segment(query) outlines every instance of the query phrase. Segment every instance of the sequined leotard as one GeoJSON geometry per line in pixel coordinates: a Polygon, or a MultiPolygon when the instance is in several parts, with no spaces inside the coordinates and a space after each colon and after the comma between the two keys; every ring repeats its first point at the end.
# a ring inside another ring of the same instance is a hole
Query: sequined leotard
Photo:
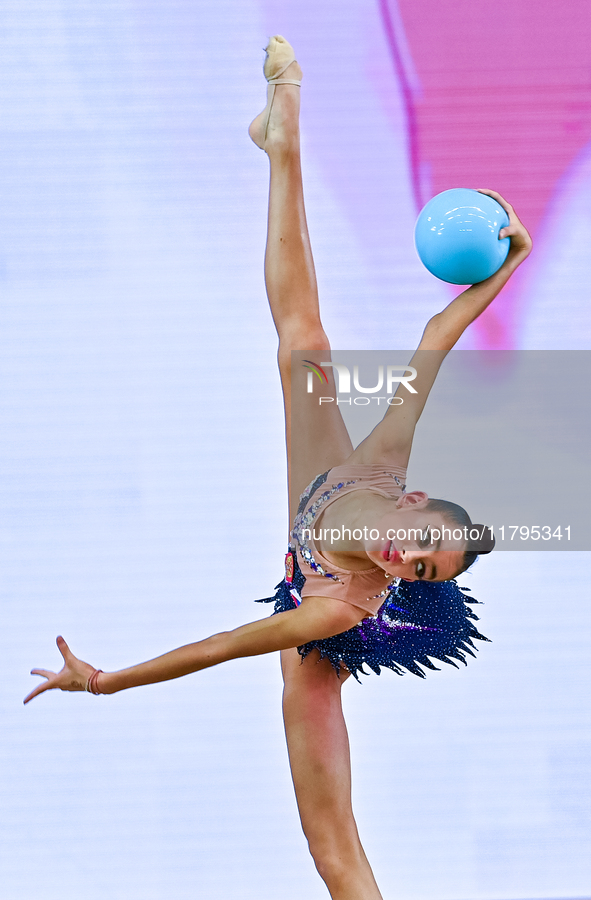
{"type": "MultiPolygon", "coordinates": [[[[398,499],[405,489],[406,469],[395,467],[350,465],[336,467],[328,471],[325,482],[309,495],[304,510],[297,515],[292,533],[307,578],[301,596],[318,596],[334,598],[355,605],[371,615],[376,615],[386,597],[400,579],[394,579],[385,584],[384,570],[378,567],[357,571],[349,571],[328,561],[316,547],[313,537],[327,508],[344,495],[361,490],[369,490],[385,498],[398,499]]],[[[306,497],[310,487],[301,497],[306,497]]]]}
{"type": "Polygon", "coordinates": [[[358,572],[344,570],[326,560],[316,548],[309,532],[327,507],[339,497],[354,490],[371,490],[385,497],[398,498],[404,490],[405,470],[372,466],[340,466],[317,477],[302,495],[292,533],[294,541],[286,555],[286,576],[277,586],[275,595],[256,602],[275,602],[274,614],[296,608],[304,596],[333,597],[363,609],[369,616],[349,631],[328,638],[310,642],[297,648],[303,658],[316,649],[322,658],[328,658],[337,672],[344,666],[357,678],[367,664],[377,675],[383,665],[402,675],[406,670],[425,678],[424,668],[437,669],[432,658],[455,665],[454,658],[466,664],[466,653],[474,657],[474,639],[487,641],[471,621],[479,619],[467,605],[479,602],[465,595],[466,588],[459,588],[455,580],[444,582],[413,581],[407,582],[395,579],[384,587],[384,571],[378,567],[358,572]],[[298,563],[298,557],[303,561],[303,572],[298,563]]]}

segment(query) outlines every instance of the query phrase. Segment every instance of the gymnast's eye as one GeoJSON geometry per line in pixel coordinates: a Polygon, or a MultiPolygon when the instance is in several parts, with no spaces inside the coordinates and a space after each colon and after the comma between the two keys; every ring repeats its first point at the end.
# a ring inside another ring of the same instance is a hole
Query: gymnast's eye
{"type": "Polygon", "coordinates": [[[421,537],[418,543],[420,547],[425,547],[429,546],[432,542],[431,533],[431,527],[429,524],[421,535],[421,537]]]}
{"type": "Polygon", "coordinates": [[[424,577],[426,569],[424,564],[421,560],[417,564],[415,571],[416,575],[418,579],[422,579],[424,577]]]}

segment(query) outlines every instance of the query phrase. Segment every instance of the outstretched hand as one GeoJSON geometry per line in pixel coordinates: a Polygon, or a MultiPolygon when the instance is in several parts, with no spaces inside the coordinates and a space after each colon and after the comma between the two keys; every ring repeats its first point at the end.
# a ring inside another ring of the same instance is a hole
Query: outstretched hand
{"type": "Polygon", "coordinates": [[[484,189],[478,189],[480,193],[486,194],[495,200],[507,213],[509,217],[509,225],[501,229],[499,233],[499,240],[509,236],[511,241],[509,254],[513,257],[519,256],[523,260],[531,251],[533,245],[531,237],[523,224],[518,217],[513,208],[499,193],[492,190],[484,189]]]}
{"type": "Polygon", "coordinates": [[[64,660],[64,665],[60,672],[56,673],[42,669],[33,669],[30,674],[43,676],[47,680],[36,687],[24,700],[25,704],[38,695],[48,690],[55,689],[66,691],[84,691],[90,676],[95,671],[93,666],[76,658],[71,651],[63,637],[58,636],[56,642],[64,660]]]}

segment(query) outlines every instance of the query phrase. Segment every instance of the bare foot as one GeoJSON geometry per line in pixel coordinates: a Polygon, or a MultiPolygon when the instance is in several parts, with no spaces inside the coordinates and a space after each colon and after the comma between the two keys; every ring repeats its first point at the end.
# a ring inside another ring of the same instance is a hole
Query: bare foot
{"type": "MultiPolygon", "coordinates": [[[[298,143],[299,135],[299,121],[300,89],[297,85],[283,84],[269,84],[268,89],[268,100],[266,108],[254,119],[249,128],[249,134],[254,143],[259,147],[269,153],[276,149],[289,149],[298,143]]],[[[301,80],[302,72],[298,62],[294,61],[281,76],[290,79],[301,80]]]]}

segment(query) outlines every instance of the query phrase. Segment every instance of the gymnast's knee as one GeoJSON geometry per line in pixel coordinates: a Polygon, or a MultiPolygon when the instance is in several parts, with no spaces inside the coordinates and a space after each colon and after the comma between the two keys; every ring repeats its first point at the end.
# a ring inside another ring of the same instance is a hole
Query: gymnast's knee
{"type": "Polygon", "coordinates": [[[330,358],[331,350],[329,340],[320,323],[313,321],[304,320],[299,322],[286,324],[281,330],[278,354],[278,362],[281,370],[291,371],[292,353],[307,356],[316,361],[321,362],[330,358]]]}
{"type": "Polygon", "coordinates": [[[309,850],[319,874],[328,886],[333,886],[345,881],[350,878],[352,870],[361,863],[362,851],[358,839],[352,840],[344,835],[334,835],[332,839],[327,837],[325,832],[320,838],[308,837],[309,850]]]}

